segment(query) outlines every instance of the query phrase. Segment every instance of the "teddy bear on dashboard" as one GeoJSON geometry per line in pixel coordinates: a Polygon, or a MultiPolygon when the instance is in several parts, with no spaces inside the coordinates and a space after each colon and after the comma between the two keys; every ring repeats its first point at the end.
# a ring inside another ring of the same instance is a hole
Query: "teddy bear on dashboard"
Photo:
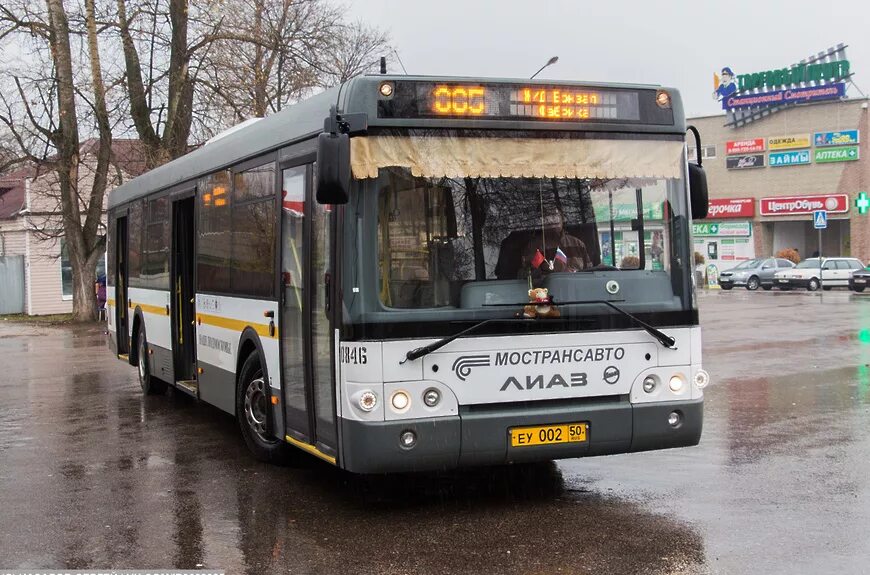
{"type": "Polygon", "coordinates": [[[533,288],[528,291],[529,304],[524,307],[521,316],[526,319],[539,318],[559,318],[561,314],[557,307],[552,303],[552,299],[549,295],[547,288],[533,288]]]}

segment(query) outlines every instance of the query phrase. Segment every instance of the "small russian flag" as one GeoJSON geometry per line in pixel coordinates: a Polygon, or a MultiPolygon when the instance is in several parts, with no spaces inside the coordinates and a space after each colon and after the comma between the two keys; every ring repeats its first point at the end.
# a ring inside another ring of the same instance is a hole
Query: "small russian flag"
{"type": "Polygon", "coordinates": [[[566,254],[562,251],[560,247],[557,247],[557,249],[555,253],[555,260],[560,262],[564,265],[567,265],[568,259],[566,254]]]}

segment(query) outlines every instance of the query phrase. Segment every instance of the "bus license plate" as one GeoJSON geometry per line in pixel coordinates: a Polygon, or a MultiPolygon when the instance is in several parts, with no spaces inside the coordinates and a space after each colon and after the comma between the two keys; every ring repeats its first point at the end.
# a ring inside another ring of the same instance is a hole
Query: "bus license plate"
{"type": "Polygon", "coordinates": [[[572,423],[566,424],[515,428],[510,429],[512,447],[516,447],[568,443],[581,443],[587,441],[587,435],[588,423],[572,423]]]}

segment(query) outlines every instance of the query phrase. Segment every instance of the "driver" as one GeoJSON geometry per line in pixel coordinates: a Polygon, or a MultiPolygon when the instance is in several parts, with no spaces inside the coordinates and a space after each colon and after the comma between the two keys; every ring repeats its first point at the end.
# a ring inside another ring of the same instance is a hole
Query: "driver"
{"type": "Polygon", "coordinates": [[[536,231],[532,236],[523,251],[523,260],[520,269],[523,278],[531,274],[533,279],[554,272],[574,272],[591,268],[592,263],[584,242],[578,238],[566,232],[564,215],[556,211],[544,217],[542,224],[542,229],[536,231]]]}

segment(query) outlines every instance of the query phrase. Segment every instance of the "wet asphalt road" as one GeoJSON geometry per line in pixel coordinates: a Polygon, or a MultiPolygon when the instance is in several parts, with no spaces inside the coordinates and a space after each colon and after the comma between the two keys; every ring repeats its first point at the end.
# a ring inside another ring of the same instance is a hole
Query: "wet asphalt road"
{"type": "Polygon", "coordinates": [[[179,395],[142,398],[132,368],[110,357],[99,329],[34,327],[0,321],[0,568],[195,568],[201,565],[234,573],[536,573],[870,573],[870,295],[732,292],[701,293],[705,365],[714,380],[706,395],[705,428],[701,444],[693,448],[437,475],[372,478],[353,477],[310,458],[289,469],[256,463],[247,454],[231,417],[179,395]]]}

